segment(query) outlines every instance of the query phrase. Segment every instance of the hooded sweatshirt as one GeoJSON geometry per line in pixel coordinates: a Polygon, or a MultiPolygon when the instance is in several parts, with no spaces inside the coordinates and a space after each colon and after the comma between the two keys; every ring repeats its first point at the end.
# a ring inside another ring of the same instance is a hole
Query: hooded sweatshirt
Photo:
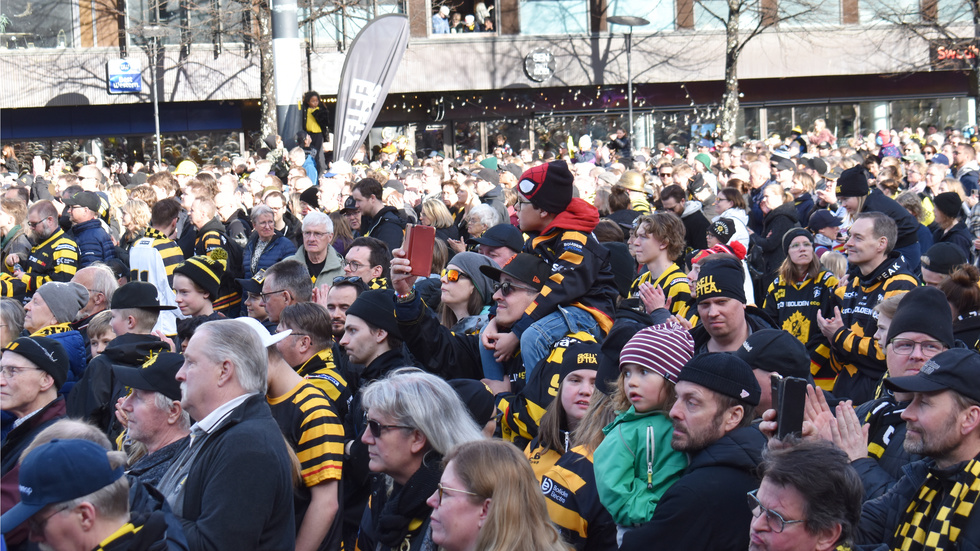
{"type": "Polygon", "coordinates": [[[163,351],[169,351],[169,347],[156,336],[132,333],[128,333],[112,339],[102,354],[92,359],[81,380],[75,386],[68,398],[68,416],[75,418],[83,418],[93,423],[108,434],[118,433],[121,429],[114,415],[114,410],[117,399],[125,394],[125,387],[116,380],[111,366],[141,367],[151,356],[163,351]]]}

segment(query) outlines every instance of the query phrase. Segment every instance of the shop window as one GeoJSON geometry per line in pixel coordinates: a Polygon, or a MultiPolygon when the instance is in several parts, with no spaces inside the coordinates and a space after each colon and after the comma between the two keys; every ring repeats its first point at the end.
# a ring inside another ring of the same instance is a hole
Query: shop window
{"type": "Polygon", "coordinates": [[[61,47],[78,47],[78,40],[76,31],[77,15],[73,13],[73,2],[62,0],[39,2],[35,0],[5,0],[0,6],[0,49],[54,48],[61,47]]]}
{"type": "Polygon", "coordinates": [[[587,0],[519,0],[519,10],[521,25],[521,35],[546,35],[585,34],[589,33],[589,6],[587,0]]]}

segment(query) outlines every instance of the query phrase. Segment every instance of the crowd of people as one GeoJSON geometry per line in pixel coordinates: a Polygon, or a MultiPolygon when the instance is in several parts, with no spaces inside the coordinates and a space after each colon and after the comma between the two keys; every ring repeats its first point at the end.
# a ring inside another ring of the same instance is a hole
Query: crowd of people
{"type": "MultiPolygon", "coordinates": [[[[7,178],[2,200],[0,408],[3,415],[0,532],[8,549],[509,550],[701,549],[705,550],[972,549],[980,547],[980,524],[971,512],[980,495],[980,219],[976,136],[931,127],[838,139],[818,120],[811,132],[738,145],[705,138],[680,151],[676,145],[634,149],[623,129],[594,144],[588,136],[556,151],[511,150],[504,139],[490,155],[417,157],[404,143],[339,162],[307,133],[291,151],[274,135],[248,156],[149,168],[134,162],[125,174],[91,162],[74,169],[37,159],[30,170],[7,178]],[[403,244],[415,224],[434,228],[431,262],[403,244]],[[797,381],[806,398],[779,390],[797,381]],[[789,431],[793,411],[804,421],[789,431]]],[[[307,94],[307,119],[317,122],[318,96],[307,94]]]]}

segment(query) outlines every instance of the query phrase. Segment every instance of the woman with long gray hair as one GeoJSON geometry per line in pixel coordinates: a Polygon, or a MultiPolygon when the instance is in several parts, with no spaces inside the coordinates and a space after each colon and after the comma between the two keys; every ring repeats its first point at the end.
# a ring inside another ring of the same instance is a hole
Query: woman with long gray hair
{"type": "Polygon", "coordinates": [[[370,471],[385,475],[377,480],[371,496],[370,505],[361,522],[356,548],[366,550],[413,550],[436,549],[428,537],[429,517],[433,509],[425,502],[437,489],[442,474],[442,457],[459,444],[484,439],[483,435],[457,394],[445,380],[413,368],[402,368],[364,387],[361,401],[365,414],[366,427],[360,439],[367,447],[370,471]]]}

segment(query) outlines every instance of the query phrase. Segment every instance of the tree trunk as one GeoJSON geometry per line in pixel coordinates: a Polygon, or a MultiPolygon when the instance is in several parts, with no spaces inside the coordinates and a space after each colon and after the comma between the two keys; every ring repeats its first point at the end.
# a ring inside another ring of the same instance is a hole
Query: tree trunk
{"type": "Polygon", "coordinates": [[[739,35],[739,23],[740,9],[738,0],[729,0],[729,10],[726,31],[725,80],[725,91],[721,113],[721,124],[720,133],[723,140],[731,142],[736,140],[736,128],[739,109],[739,92],[737,70],[738,57],[740,52],[739,35]]]}
{"type": "Polygon", "coordinates": [[[259,1],[255,4],[257,8],[258,33],[256,44],[258,49],[260,62],[260,130],[263,137],[278,133],[273,54],[271,36],[271,11],[267,2],[259,1]]]}

